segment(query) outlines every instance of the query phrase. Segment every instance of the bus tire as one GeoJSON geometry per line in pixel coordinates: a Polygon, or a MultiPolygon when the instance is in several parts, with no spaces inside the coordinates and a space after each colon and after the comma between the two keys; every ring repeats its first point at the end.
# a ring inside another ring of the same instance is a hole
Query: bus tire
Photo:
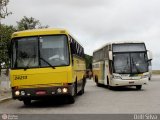
{"type": "Polygon", "coordinates": [[[149,77],[149,80],[151,80],[151,77],[149,77]]]}
{"type": "Polygon", "coordinates": [[[142,86],[143,85],[137,85],[136,88],[137,90],[141,90],[142,86]]]}
{"type": "Polygon", "coordinates": [[[100,85],[97,81],[96,86],[99,87],[100,87],[100,85]]]}
{"type": "Polygon", "coordinates": [[[113,90],[113,87],[109,85],[108,84],[108,89],[111,90],[113,90]]]}
{"type": "Polygon", "coordinates": [[[78,95],[77,94],[77,78],[74,84],[74,96],[78,95]]]}
{"type": "Polygon", "coordinates": [[[75,97],[73,96],[69,96],[68,99],[69,100],[68,103],[71,104],[75,103],[75,97]]]}
{"type": "Polygon", "coordinates": [[[30,99],[26,99],[24,100],[23,101],[24,105],[29,106],[31,104],[31,100],[30,99]]]}
{"type": "Polygon", "coordinates": [[[68,102],[69,104],[73,104],[75,101],[75,97],[77,94],[77,78],[76,81],[74,83],[74,94],[69,96],[68,97],[68,102]]]}
{"type": "Polygon", "coordinates": [[[107,86],[109,90],[112,90],[113,88],[114,87],[110,86],[108,76],[107,77],[107,86]]]}
{"type": "Polygon", "coordinates": [[[81,91],[79,91],[78,95],[80,95],[84,94],[84,88],[82,88],[81,91]]]}
{"type": "Polygon", "coordinates": [[[100,84],[98,83],[98,79],[96,75],[95,78],[96,86],[100,87],[100,84]]]}
{"type": "Polygon", "coordinates": [[[80,95],[84,94],[85,89],[84,91],[86,81],[87,80],[83,79],[81,91],[79,91],[78,95],[80,95]]]}

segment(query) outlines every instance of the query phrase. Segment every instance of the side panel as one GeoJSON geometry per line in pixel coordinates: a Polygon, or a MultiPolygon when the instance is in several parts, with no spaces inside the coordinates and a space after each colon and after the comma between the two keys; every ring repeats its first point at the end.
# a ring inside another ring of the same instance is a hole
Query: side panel
{"type": "Polygon", "coordinates": [[[92,66],[93,70],[93,80],[96,82],[95,80],[97,79],[94,79],[100,76],[99,73],[100,75],[100,62],[95,62],[92,64],[93,68],[92,66]]]}
{"type": "Polygon", "coordinates": [[[73,78],[71,79],[76,80],[77,80],[77,86],[78,88],[77,89],[78,91],[81,90],[82,82],[83,82],[83,78],[85,78],[85,74],[86,68],[85,60],[77,56],[73,55],[73,63],[74,61],[73,66],[73,78]]]}
{"type": "Polygon", "coordinates": [[[98,81],[98,83],[104,84],[104,80],[105,76],[104,71],[105,70],[104,61],[100,61],[102,62],[97,62],[93,63],[93,77],[95,81],[95,77],[97,77],[98,81]]]}

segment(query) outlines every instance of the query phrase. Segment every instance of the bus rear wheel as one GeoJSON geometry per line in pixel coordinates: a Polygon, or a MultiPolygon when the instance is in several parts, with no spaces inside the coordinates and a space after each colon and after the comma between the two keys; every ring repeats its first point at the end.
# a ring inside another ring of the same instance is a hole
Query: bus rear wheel
{"type": "Polygon", "coordinates": [[[137,85],[136,88],[137,90],[141,90],[142,86],[143,85],[137,85]]]}

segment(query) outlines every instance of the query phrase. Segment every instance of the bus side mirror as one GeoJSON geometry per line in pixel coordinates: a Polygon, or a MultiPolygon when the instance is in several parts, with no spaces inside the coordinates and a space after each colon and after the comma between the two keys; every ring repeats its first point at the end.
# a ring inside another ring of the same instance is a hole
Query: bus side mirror
{"type": "Polygon", "coordinates": [[[113,56],[112,51],[109,51],[109,60],[113,60],[113,56]]]}
{"type": "Polygon", "coordinates": [[[151,61],[153,59],[152,52],[148,50],[147,52],[148,60],[149,61],[151,61]]]}

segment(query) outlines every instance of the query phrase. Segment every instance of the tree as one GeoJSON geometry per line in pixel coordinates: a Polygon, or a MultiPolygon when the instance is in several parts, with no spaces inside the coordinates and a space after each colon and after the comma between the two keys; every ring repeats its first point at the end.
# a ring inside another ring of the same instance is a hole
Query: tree
{"type": "Polygon", "coordinates": [[[8,68],[9,66],[9,60],[8,49],[10,45],[10,41],[12,33],[15,31],[16,31],[14,27],[13,26],[3,25],[2,23],[0,31],[1,35],[0,50],[0,65],[3,63],[5,63],[5,67],[8,68]]]}
{"type": "MultiPolygon", "coordinates": [[[[1,75],[1,66],[2,68],[1,63],[2,63],[7,61],[8,57],[7,56],[9,55],[6,55],[7,50],[6,46],[7,48],[7,45],[4,37],[6,37],[4,36],[9,34],[4,34],[8,28],[7,29],[2,25],[1,24],[1,20],[4,19],[6,19],[4,18],[10,14],[13,14],[10,12],[8,12],[7,6],[9,2],[9,0],[0,0],[0,77],[1,75]]],[[[10,35],[9,36],[10,38],[10,35]]]]}
{"type": "Polygon", "coordinates": [[[0,20],[3,19],[10,14],[11,14],[13,13],[9,12],[8,13],[7,6],[9,2],[9,0],[0,0],[0,20]]]}
{"type": "Polygon", "coordinates": [[[92,56],[85,54],[85,58],[86,66],[87,69],[92,69],[92,56]]]}
{"type": "Polygon", "coordinates": [[[29,18],[25,16],[18,22],[17,23],[17,29],[18,31],[31,29],[44,28],[48,28],[48,26],[42,26],[39,20],[36,20],[36,19],[32,17],[29,18]]]}

